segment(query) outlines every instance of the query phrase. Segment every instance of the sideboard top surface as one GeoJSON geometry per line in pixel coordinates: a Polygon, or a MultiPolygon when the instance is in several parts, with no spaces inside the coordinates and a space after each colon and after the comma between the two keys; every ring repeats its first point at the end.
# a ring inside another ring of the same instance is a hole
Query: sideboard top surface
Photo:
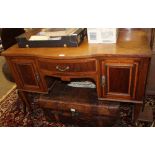
{"type": "Polygon", "coordinates": [[[141,29],[120,29],[117,42],[116,44],[88,44],[88,43],[87,39],[84,40],[79,47],[65,47],[37,48],[19,48],[17,44],[13,46],[7,50],[2,53],[3,56],[33,56],[49,58],[62,59],[69,58],[81,58],[99,56],[121,56],[142,57],[151,57],[151,52],[146,31],[145,31],[141,29]]]}

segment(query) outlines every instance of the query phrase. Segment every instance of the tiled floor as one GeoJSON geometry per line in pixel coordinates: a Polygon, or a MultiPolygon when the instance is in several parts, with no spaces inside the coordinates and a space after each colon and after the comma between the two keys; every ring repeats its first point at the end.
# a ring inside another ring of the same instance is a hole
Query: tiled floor
{"type": "Polygon", "coordinates": [[[5,61],[4,57],[0,56],[0,101],[15,87],[16,86],[15,83],[8,81],[5,77],[2,71],[2,67],[5,62],[5,61]]]}

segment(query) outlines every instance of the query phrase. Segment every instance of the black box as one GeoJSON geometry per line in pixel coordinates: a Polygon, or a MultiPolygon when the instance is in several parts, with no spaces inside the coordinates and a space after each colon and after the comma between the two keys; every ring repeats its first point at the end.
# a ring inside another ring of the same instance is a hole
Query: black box
{"type": "Polygon", "coordinates": [[[25,35],[27,34],[18,35],[20,36],[16,37],[17,42],[19,47],[22,48],[27,48],[44,47],[78,47],[80,44],[84,39],[87,34],[87,29],[85,28],[80,28],[76,29],[73,33],[69,35],[63,36],[50,37],[50,39],[46,40],[29,40],[29,38],[25,35]]]}

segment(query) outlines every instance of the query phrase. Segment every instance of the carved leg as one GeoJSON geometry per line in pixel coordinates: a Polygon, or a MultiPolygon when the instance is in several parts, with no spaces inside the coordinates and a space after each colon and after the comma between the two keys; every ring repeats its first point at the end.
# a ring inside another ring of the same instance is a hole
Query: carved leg
{"type": "Polygon", "coordinates": [[[139,114],[142,109],[142,104],[135,104],[134,109],[134,110],[133,122],[136,122],[139,116],[139,114]]]}
{"type": "Polygon", "coordinates": [[[23,91],[18,91],[18,93],[23,102],[24,109],[24,113],[26,113],[26,111],[32,111],[30,104],[30,102],[28,98],[27,93],[23,91]]]}

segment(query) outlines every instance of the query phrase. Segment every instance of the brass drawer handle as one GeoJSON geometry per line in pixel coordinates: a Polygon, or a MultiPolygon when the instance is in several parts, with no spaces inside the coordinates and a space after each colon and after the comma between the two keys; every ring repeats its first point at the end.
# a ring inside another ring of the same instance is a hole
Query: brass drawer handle
{"type": "Polygon", "coordinates": [[[63,67],[62,67],[58,65],[56,67],[57,70],[63,72],[69,70],[69,66],[63,67]]]}

